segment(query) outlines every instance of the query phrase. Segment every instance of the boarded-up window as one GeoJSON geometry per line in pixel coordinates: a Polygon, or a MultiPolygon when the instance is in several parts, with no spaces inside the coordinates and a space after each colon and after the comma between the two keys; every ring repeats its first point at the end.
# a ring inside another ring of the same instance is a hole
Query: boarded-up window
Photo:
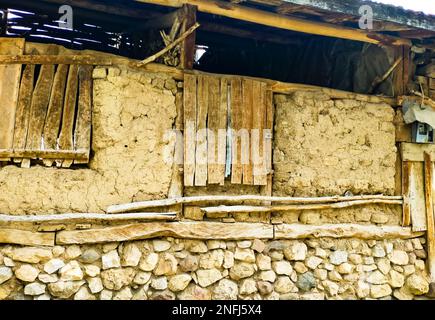
{"type": "MultiPolygon", "coordinates": [[[[0,122],[0,161],[13,161],[25,167],[30,166],[31,159],[42,160],[45,165],[50,166],[54,164],[64,167],[68,167],[75,163],[79,164],[88,162],[91,142],[92,66],[44,64],[40,65],[36,64],[21,65],[17,64],[0,65],[0,111],[2,115],[0,122]]],[[[0,54],[22,54],[24,43],[21,39],[1,39],[0,46],[0,54]]]]}
{"type": "Polygon", "coordinates": [[[209,184],[224,184],[226,177],[234,184],[259,185],[268,185],[267,176],[271,173],[272,131],[272,93],[265,82],[239,77],[222,77],[186,74],[184,80],[184,186],[205,186],[209,184]]]}

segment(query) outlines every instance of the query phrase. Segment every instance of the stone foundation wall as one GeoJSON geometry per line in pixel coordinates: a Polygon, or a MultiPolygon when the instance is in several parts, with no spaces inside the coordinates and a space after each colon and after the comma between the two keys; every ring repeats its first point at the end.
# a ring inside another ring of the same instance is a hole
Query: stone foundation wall
{"type": "Polygon", "coordinates": [[[345,239],[336,240],[328,238],[296,241],[220,241],[216,240],[198,241],[169,238],[88,246],[56,246],[52,248],[25,247],[5,245],[0,246],[0,299],[111,299],[115,300],[146,299],[352,299],[410,299],[421,298],[430,290],[425,269],[425,239],[378,241],[365,241],[345,239]]]}

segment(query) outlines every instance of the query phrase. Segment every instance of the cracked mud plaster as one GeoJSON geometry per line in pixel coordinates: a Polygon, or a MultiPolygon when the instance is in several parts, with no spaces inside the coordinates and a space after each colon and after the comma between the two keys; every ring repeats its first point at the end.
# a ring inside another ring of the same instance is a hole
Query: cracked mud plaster
{"type": "Polygon", "coordinates": [[[15,214],[34,214],[76,212],[101,212],[111,204],[161,198],[166,198],[171,178],[171,166],[163,161],[164,151],[174,149],[174,143],[163,137],[166,130],[172,129],[176,116],[175,97],[176,83],[172,78],[159,74],[152,74],[126,69],[109,68],[107,77],[94,79],[92,153],[89,168],[67,169],[48,168],[41,166],[33,166],[29,169],[23,169],[13,165],[6,166],[0,169],[0,213],[15,214]]]}
{"type": "Polygon", "coordinates": [[[323,94],[317,93],[297,92],[292,95],[275,95],[276,111],[274,145],[274,179],[273,190],[275,195],[308,196],[341,195],[348,191],[357,194],[378,194],[393,195],[395,186],[395,163],[397,150],[395,145],[394,110],[390,105],[368,103],[351,100],[334,100],[323,94]]]}

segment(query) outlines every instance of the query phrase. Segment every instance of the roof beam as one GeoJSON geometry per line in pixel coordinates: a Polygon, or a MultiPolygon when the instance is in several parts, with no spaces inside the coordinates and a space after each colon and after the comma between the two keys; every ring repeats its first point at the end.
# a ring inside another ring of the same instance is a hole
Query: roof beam
{"type": "Polygon", "coordinates": [[[277,28],[306,33],[324,36],[339,38],[376,44],[399,45],[412,45],[411,40],[398,38],[376,33],[370,33],[359,29],[355,29],[321,22],[311,21],[287,16],[221,1],[203,0],[135,0],[138,2],[173,7],[180,7],[184,4],[188,4],[197,6],[199,12],[218,15],[277,28]]]}

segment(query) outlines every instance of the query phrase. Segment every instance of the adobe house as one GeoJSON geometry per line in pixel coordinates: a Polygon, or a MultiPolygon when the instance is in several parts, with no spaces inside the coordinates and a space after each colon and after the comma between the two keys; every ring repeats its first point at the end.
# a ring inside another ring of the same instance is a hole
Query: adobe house
{"type": "Polygon", "coordinates": [[[0,9],[0,299],[112,299],[116,300],[175,299],[429,299],[435,296],[434,175],[435,17],[397,8],[363,1],[261,0],[230,1],[193,0],[81,1],[65,0],[1,0],[0,9]],[[366,22],[360,14],[362,5],[369,5],[374,15],[368,30],[359,28],[366,22]]]}

